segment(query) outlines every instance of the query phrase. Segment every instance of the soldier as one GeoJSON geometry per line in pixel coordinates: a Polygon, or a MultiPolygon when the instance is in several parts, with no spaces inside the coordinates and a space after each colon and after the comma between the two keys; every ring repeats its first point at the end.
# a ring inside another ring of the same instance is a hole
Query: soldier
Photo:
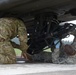
{"type": "Polygon", "coordinates": [[[5,64],[12,64],[16,63],[16,55],[13,47],[15,47],[21,49],[22,51],[23,56],[28,60],[30,56],[29,55],[27,52],[28,45],[27,44],[27,36],[26,27],[25,27],[23,22],[21,20],[14,18],[9,17],[11,18],[4,17],[6,18],[0,18],[0,63],[5,64]],[[17,36],[19,38],[20,44],[21,45],[16,45],[15,43],[10,40],[15,37],[17,36]]]}
{"type": "Polygon", "coordinates": [[[74,34],[73,35],[71,34],[65,38],[60,41],[62,41],[62,45],[59,51],[59,48],[56,52],[56,49],[55,51],[52,55],[52,59],[53,63],[64,64],[76,64],[76,38],[74,34]]]}

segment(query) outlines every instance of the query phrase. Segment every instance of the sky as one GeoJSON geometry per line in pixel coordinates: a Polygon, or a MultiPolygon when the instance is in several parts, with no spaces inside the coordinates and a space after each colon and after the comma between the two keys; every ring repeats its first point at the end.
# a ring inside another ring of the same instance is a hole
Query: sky
{"type": "Polygon", "coordinates": [[[20,44],[19,39],[16,37],[11,40],[17,44],[20,44]]]}

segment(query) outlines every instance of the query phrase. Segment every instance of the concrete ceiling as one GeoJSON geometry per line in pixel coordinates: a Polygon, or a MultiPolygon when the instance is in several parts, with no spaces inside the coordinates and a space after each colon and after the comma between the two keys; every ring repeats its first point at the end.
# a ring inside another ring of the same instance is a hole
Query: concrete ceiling
{"type": "Polygon", "coordinates": [[[49,9],[50,11],[54,11],[59,14],[59,16],[63,15],[65,12],[72,8],[75,8],[76,6],[76,0],[0,0],[0,11],[5,13],[6,12],[10,12],[19,14],[23,13],[27,14],[25,13],[29,13],[36,12],[49,9]]]}
{"type": "MultiPolygon", "coordinates": [[[[67,7],[70,5],[72,7],[76,5],[74,4],[76,1],[74,0],[0,0],[0,9],[1,11],[5,11],[18,12],[26,12],[24,13],[28,12],[35,11],[37,10],[51,8],[53,10],[54,10],[62,8],[60,7],[65,8],[66,5],[67,7]]],[[[69,9],[70,8],[68,8],[68,9],[69,9]]]]}

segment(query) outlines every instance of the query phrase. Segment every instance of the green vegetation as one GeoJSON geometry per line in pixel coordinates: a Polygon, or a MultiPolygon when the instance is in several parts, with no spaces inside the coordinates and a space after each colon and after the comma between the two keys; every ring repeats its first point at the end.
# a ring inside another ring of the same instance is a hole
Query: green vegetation
{"type": "Polygon", "coordinates": [[[47,48],[49,49],[44,50],[44,52],[51,52],[51,48],[47,48]]]}
{"type": "MultiPolygon", "coordinates": [[[[16,55],[17,56],[21,56],[21,50],[16,48],[14,48],[16,55]]],[[[45,49],[44,52],[51,52],[51,48],[47,48],[49,49],[45,49]]]]}
{"type": "Polygon", "coordinates": [[[21,50],[16,48],[14,48],[16,55],[17,56],[21,56],[21,50]]]}

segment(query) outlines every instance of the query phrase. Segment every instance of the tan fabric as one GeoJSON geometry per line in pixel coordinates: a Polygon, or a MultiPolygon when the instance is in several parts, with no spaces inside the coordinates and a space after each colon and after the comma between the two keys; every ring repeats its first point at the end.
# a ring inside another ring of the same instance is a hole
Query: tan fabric
{"type": "Polygon", "coordinates": [[[16,63],[16,55],[14,50],[10,42],[6,41],[4,42],[0,42],[0,63],[8,63],[9,64],[16,63]]]}
{"type": "Polygon", "coordinates": [[[13,47],[12,48],[13,44],[12,46],[10,42],[11,40],[11,39],[17,36],[18,36],[20,42],[20,46],[16,46],[15,44],[15,47],[19,48],[23,51],[26,52],[27,48],[28,48],[27,41],[27,36],[26,27],[25,27],[23,22],[21,20],[14,18],[0,18],[0,63],[15,63],[16,61],[16,57],[13,47]]]}

